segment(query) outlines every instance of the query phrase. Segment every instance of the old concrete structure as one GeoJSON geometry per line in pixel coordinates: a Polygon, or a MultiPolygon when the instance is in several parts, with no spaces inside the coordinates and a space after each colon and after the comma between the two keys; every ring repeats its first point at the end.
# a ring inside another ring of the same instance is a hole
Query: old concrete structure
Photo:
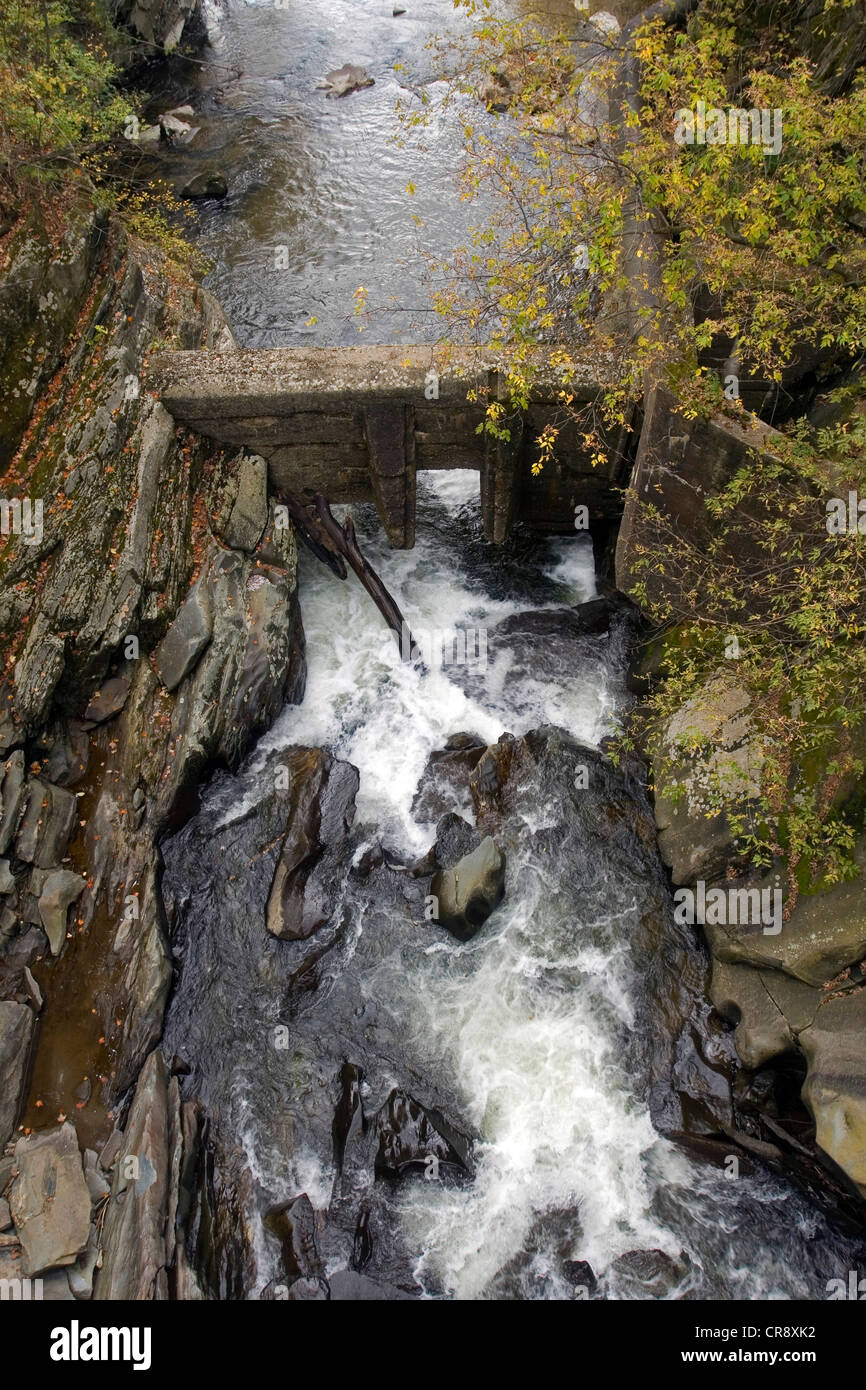
{"type": "Polygon", "coordinates": [[[243,447],[267,458],[271,485],[303,495],[324,494],[331,503],[374,501],[392,545],[406,549],[414,544],[416,471],[469,468],[479,471],[484,530],[490,540],[502,544],[517,517],[542,533],[573,531],[577,506],[586,506],[590,527],[603,529],[620,517],[631,465],[627,430],[606,439],[606,464],[593,466],[591,449],[562,396],[565,391],[576,406],[593,400],[597,391],[591,364],[574,362],[567,379],[547,368],[534,383],[528,410],[505,421],[510,439],[494,439],[479,430],[487,400],[501,389],[495,361],[468,354],[444,367],[431,347],[366,347],[163,353],[151,359],[148,384],[178,421],[227,445],[243,447]],[[547,424],[558,428],[555,458],[538,477],[531,475],[538,437],[547,424]]]}

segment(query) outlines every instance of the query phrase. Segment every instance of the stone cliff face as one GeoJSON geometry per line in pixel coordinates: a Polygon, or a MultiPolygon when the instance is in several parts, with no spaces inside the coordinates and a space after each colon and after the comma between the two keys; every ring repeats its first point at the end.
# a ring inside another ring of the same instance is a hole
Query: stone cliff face
{"type": "MultiPolygon", "coordinates": [[[[182,430],[140,383],[146,356],[156,346],[230,349],[233,341],[217,302],[183,271],[85,207],[77,205],[45,232],[28,223],[9,236],[0,297],[5,422],[3,500],[31,506],[29,529],[9,509],[0,558],[0,999],[0,1064],[5,1090],[0,1143],[7,1144],[20,1121],[26,1130],[74,1113],[80,1140],[95,1146],[109,1135],[114,1107],[159,1039],[172,975],[159,892],[159,834],[183,816],[196,782],[217,761],[232,767],[285,703],[303,691],[304,666],[293,534],[276,528],[259,461],[208,447],[182,430]]],[[[62,1261],[52,1249],[42,1269],[62,1261]]],[[[77,1265],[90,1258],[78,1240],[77,1265]]],[[[58,1136],[50,1160],[60,1162],[58,1136]]]]}

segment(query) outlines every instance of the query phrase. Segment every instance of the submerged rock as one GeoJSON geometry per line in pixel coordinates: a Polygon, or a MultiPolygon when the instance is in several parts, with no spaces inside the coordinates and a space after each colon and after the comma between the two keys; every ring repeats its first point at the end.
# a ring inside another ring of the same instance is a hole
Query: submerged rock
{"type": "Polygon", "coordinates": [[[326,89],[328,97],[341,97],[354,92],[374,85],[376,81],[367,74],[366,69],[360,66],[346,63],[342,68],[327,73],[317,84],[317,89],[326,89]]]}
{"type": "Polygon", "coordinates": [[[228,185],[223,175],[216,173],[207,173],[203,172],[196,175],[180,188],[180,196],[185,199],[194,201],[215,200],[224,200],[228,195],[228,185]]]}

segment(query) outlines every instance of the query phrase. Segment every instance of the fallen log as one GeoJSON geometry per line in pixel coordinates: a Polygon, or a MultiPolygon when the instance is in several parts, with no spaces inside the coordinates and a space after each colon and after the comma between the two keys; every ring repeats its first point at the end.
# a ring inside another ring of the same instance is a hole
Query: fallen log
{"type": "Polygon", "coordinates": [[[314,555],[342,579],[347,579],[346,561],[355,573],[395,635],[403,662],[417,661],[421,654],[397,604],[377,573],[364,557],[359,547],[353,521],[348,511],[342,526],[332,514],[328,500],[321,494],[316,494],[312,503],[305,502],[300,496],[283,489],[277,493],[286,506],[300,537],[314,555]]]}

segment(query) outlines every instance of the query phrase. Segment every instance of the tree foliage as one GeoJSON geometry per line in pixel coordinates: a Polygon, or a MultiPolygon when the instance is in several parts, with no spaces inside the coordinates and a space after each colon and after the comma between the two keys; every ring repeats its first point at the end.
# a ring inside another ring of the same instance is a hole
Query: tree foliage
{"type": "MultiPolygon", "coordinates": [[[[709,502],[713,540],[699,546],[648,501],[635,595],[665,636],[664,676],[641,707],[645,736],[711,682],[728,681],[749,692],[761,772],[761,792],[744,810],[735,780],[719,778],[710,811],[727,811],[752,862],[783,854],[800,886],[849,874],[857,815],[841,793],[864,771],[857,745],[866,692],[864,537],[857,531],[828,535],[824,497],[866,490],[863,356],[866,338],[866,86],[862,71],[832,96],[818,82],[794,28],[765,23],[746,0],[704,0],[683,26],[666,25],[659,17],[590,46],[538,19],[509,20],[493,2],[454,0],[474,15],[472,35],[460,53],[442,44],[444,67],[460,71],[448,101],[463,126],[462,196],[479,210],[468,240],[445,259],[431,258],[433,293],[446,344],[485,343],[499,354],[510,389],[510,409],[524,405],[540,361],[560,373],[563,416],[575,413],[601,452],[601,423],[628,423],[648,384],[663,383],[678,396],[685,416],[722,410],[745,419],[743,407],[724,398],[720,368],[763,387],[767,410],[789,392],[788,418],[771,455],[761,452],[709,502]],[[781,112],[781,138],[684,143],[680,113],[699,109],[781,112]],[[575,407],[572,387],[579,364],[589,361],[601,390],[590,407],[575,407]],[[804,418],[818,382],[836,405],[820,430],[804,418]],[[737,633],[740,658],[725,662],[724,635],[737,633]],[[660,589],[646,581],[659,572],[675,581],[660,589]],[[812,395],[797,396],[796,381],[812,381],[812,395]]],[[[403,138],[424,134],[432,106],[421,89],[401,109],[403,138]]],[[[824,0],[823,22],[838,25],[855,0],[824,0]]],[[[555,428],[537,442],[534,472],[556,451],[555,428]]],[[[488,429],[503,429],[500,399],[488,403],[488,429]]]]}

